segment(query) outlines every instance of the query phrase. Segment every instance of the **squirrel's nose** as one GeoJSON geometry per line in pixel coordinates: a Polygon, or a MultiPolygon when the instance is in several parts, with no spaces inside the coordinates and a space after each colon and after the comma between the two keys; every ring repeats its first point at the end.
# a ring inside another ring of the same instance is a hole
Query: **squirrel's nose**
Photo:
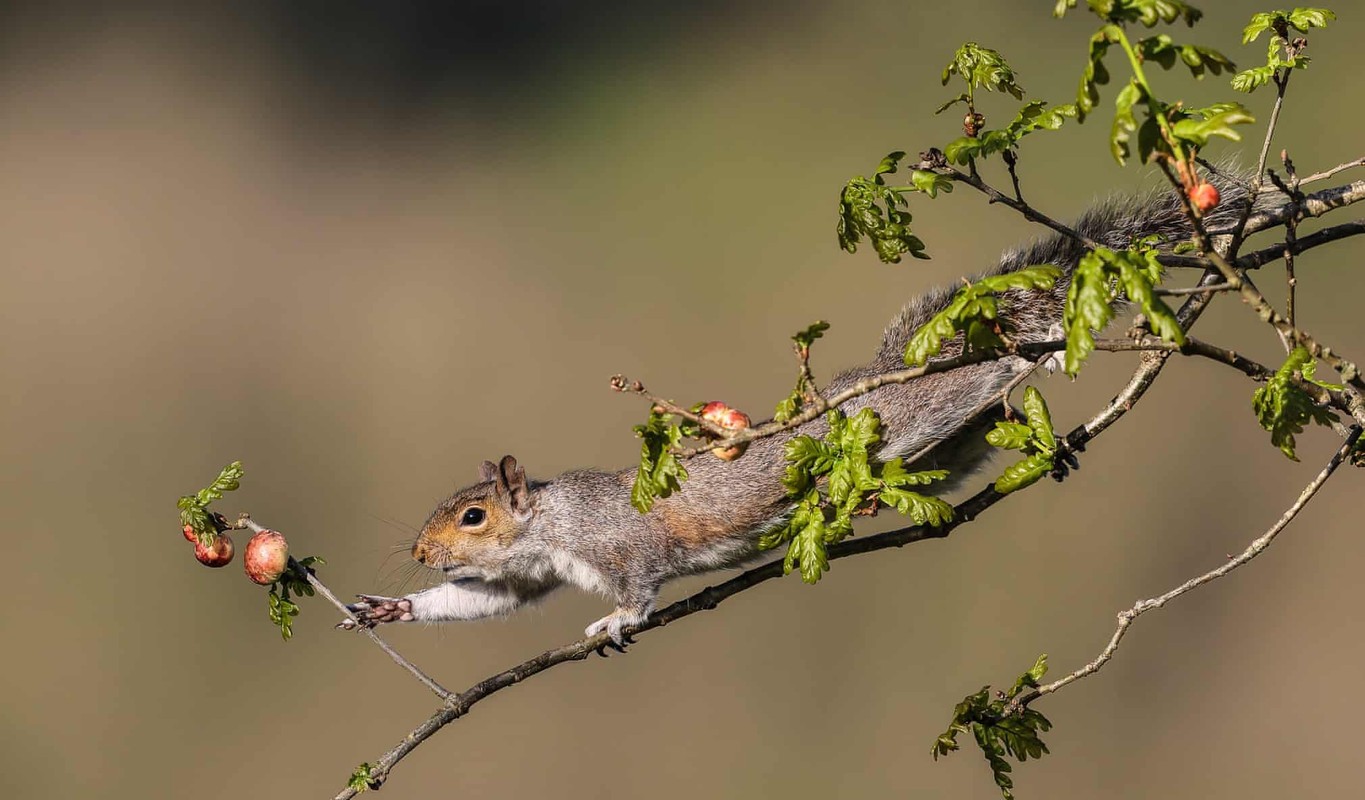
{"type": "Polygon", "coordinates": [[[411,552],[413,558],[420,563],[425,564],[428,556],[428,552],[426,546],[422,541],[418,540],[413,545],[411,552]]]}

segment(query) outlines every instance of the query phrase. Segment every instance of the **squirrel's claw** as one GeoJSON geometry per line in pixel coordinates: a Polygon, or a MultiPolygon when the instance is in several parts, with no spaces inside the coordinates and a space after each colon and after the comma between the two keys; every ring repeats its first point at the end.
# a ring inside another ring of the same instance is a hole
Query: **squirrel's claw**
{"type": "Polygon", "coordinates": [[[354,615],[356,619],[346,619],[336,625],[336,629],[351,630],[359,627],[370,628],[382,623],[414,621],[415,617],[412,611],[411,599],[403,598],[393,598],[359,594],[359,602],[347,605],[347,610],[354,615]]]}
{"type": "Polygon", "coordinates": [[[610,640],[595,649],[599,656],[606,656],[605,649],[609,647],[620,653],[624,653],[627,646],[634,643],[634,639],[624,632],[626,627],[636,625],[644,621],[648,613],[635,613],[622,608],[618,608],[610,614],[594,622],[585,629],[585,635],[591,637],[606,632],[610,640]]]}

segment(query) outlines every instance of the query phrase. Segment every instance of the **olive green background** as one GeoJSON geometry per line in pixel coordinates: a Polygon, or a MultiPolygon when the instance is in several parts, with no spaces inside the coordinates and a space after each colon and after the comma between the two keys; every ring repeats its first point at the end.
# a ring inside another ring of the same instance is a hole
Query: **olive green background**
{"type": "MultiPolygon", "coordinates": [[[[617,467],[634,461],[643,403],[609,392],[606,378],[620,371],[682,401],[720,399],[763,416],[794,380],[787,336],[818,317],[834,325],[813,356],[818,376],[866,357],[905,298],[991,264],[999,251],[1039,232],[965,187],[912,210],[934,260],[891,265],[838,252],[833,229],[839,186],[895,148],[916,152],[957,136],[959,114],[931,115],[949,95],[938,74],[959,41],[1001,48],[1034,97],[1070,101],[1093,24],[1084,13],[1053,21],[1044,2],[897,2],[545,5],[498,11],[494,4],[240,4],[219,8],[85,4],[5,7],[0,18],[0,374],[5,386],[0,486],[8,601],[1,617],[0,784],[9,798],[329,797],[433,710],[436,701],[363,638],[332,630],[337,613],[309,599],[287,645],[266,619],[265,593],[242,578],[239,560],[220,572],[199,567],[179,533],[173,502],[237,458],[247,465],[245,486],[219,506],[285,531],[296,553],[326,556],[323,578],[339,593],[412,590],[431,579],[408,568],[404,546],[436,500],[475,478],[478,461],[513,452],[536,478],[579,466],[617,467]]],[[[1009,681],[1046,651],[1058,675],[1087,661],[1108,641],[1117,611],[1221,563],[1276,519],[1336,446],[1322,429],[1303,435],[1297,465],[1272,448],[1250,412],[1251,383],[1218,364],[1175,360],[1145,402],[1090,447],[1072,480],[1034,487],[944,540],[839,562],[816,588],[788,578],[645,637],[627,656],[562,666],[488,700],[401,763],[384,798],[998,797],[982,758],[971,749],[934,765],[928,747],[964,693],[1009,681]]],[[[1016,768],[1020,798],[1333,796],[1358,791],[1361,662],[1359,472],[1343,470],[1268,554],[1244,570],[1141,619],[1109,669],[1037,705],[1056,722],[1051,757],[1016,768]]],[[[391,643],[456,689],[576,636],[609,602],[568,590],[508,621],[385,629],[391,643]]],[[[1279,139],[1308,173],[1360,155],[1361,4],[1333,3],[1343,19],[1313,40],[1314,69],[1294,77],[1279,139]]],[[[1062,218],[1151,175],[1114,165],[1105,146],[1112,85],[1092,123],[1027,139],[1020,166],[1026,198],[1062,218]]],[[[1345,241],[1301,260],[1300,320],[1345,355],[1365,359],[1359,244],[1345,241]]],[[[1134,358],[1099,353],[1079,380],[1041,380],[1060,428],[1085,420],[1121,387],[1134,358]]],[[[1198,334],[1270,362],[1283,357],[1277,340],[1232,298],[1201,320],[1198,334]]],[[[1199,28],[1170,34],[1220,47],[1248,67],[1264,56],[1264,42],[1242,49],[1238,33],[1257,3],[1217,3],[1199,28]]],[[[1231,99],[1225,81],[1159,74],[1165,97],[1231,99]]],[[[997,125],[1018,105],[991,95],[982,108],[997,125]]],[[[1259,282],[1278,299],[1283,280],[1268,268],[1259,282]]],[[[666,600],[707,583],[701,579],[668,586],[666,600]]],[[[1264,89],[1248,102],[1264,118],[1271,96],[1264,89]]]]}

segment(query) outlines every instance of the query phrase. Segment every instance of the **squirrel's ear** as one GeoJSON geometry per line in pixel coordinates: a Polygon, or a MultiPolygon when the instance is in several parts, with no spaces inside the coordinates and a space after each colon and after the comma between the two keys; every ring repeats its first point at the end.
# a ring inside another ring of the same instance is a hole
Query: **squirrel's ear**
{"type": "Polygon", "coordinates": [[[486,482],[495,480],[498,475],[498,467],[493,461],[483,461],[479,468],[479,476],[480,482],[486,482]]]}
{"type": "Polygon", "coordinates": [[[497,467],[495,493],[506,500],[515,518],[523,522],[530,518],[532,512],[527,481],[524,470],[512,455],[505,455],[497,467]]]}

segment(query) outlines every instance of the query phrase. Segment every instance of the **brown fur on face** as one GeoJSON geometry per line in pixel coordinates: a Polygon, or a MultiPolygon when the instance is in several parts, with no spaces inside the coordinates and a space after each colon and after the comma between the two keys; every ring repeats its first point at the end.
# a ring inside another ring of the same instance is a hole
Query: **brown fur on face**
{"type": "Polygon", "coordinates": [[[524,472],[512,456],[505,456],[499,464],[484,462],[479,471],[484,481],[459,491],[436,509],[423,527],[412,549],[412,558],[435,569],[458,566],[489,567],[500,566],[506,549],[523,531],[531,515],[528,489],[524,472]]]}

